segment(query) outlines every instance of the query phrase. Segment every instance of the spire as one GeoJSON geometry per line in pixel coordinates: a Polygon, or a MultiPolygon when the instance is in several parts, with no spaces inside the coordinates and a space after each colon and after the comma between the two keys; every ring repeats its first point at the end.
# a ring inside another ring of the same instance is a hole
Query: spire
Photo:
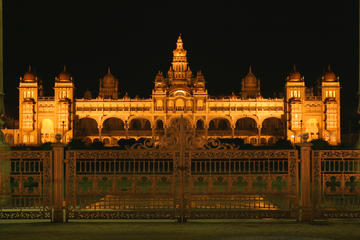
{"type": "Polygon", "coordinates": [[[328,72],[332,72],[331,69],[330,64],[328,64],[328,72]]]}
{"type": "Polygon", "coordinates": [[[295,63],[293,66],[293,72],[296,73],[297,72],[295,63]]]}
{"type": "Polygon", "coordinates": [[[183,42],[181,36],[181,32],[180,34],[177,41],[177,49],[180,49],[178,50],[183,49],[183,42]]]}
{"type": "Polygon", "coordinates": [[[252,73],[252,69],[250,64],[249,67],[249,73],[252,73]]]}
{"type": "Polygon", "coordinates": [[[111,73],[110,66],[108,66],[108,72],[107,72],[110,76],[111,73]]]}
{"type": "Polygon", "coordinates": [[[64,65],[63,67],[63,71],[65,74],[66,70],[66,65],[64,65]]]}
{"type": "Polygon", "coordinates": [[[32,71],[31,66],[29,63],[28,68],[28,72],[30,73],[32,71]]]}

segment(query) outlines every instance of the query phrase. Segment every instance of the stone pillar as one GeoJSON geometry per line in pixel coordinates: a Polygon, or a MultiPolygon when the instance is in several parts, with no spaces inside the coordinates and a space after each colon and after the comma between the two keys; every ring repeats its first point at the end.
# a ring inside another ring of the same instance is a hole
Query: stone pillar
{"type": "Polygon", "coordinates": [[[262,126],[260,125],[258,125],[258,145],[260,145],[261,141],[261,134],[262,126]]]}
{"type": "Polygon", "coordinates": [[[52,220],[55,223],[60,223],[64,222],[63,206],[64,200],[64,148],[64,144],[58,142],[58,143],[53,144],[53,151],[54,157],[53,155],[54,160],[53,169],[53,184],[54,182],[53,203],[54,203],[53,208],[54,208],[52,220]]]}
{"type": "Polygon", "coordinates": [[[234,130],[236,128],[232,127],[232,138],[234,138],[234,133],[235,135],[234,130]]]}
{"type": "Polygon", "coordinates": [[[300,149],[301,157],[300,162],[301,162],[300,185],[301,189],[300,194],[300,207],[299,220],[303,222],[308,222],[313,220],[312,212],[312,208],[310,192],[311,186],[310,176],[311,168],[310,160],[311,156],[311,145],[313,144],[309,143],[305,142],[306,143],[297,144],[300,146],[301,150],[300,149]]]}
{"type": "Polygon", "coordinates": [[[128,122],[129,121],[125,120],[125,134],[127,140],[128,138],[128,122]]]}

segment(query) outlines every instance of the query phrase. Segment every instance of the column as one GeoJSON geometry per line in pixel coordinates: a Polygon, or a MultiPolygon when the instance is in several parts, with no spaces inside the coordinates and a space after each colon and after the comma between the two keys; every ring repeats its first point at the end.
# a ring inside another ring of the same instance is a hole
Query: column
{"type": "Polygon", "coordinates": [[[54,207],[53,205],[54,210],[54,214],[51,220],[55,223],[60,223],[64,222],[63,206],[64,200],[64,191],[63,193],[64,187],[64,147],[65,145],[58,140],[58,143],[53,144],[53,150],[54,158],[53,171],[54,169],[53,176],[53,180],[54,188],[53,197],[54,207]]]}
{"type": "Polygon", "coordinates": [[[262,126],[260,125],[259,124],[257,128],[258,130],[258,142],[257,140],[258,144],[259,146],[261,142],[261,134],[262,126]]]}
{"type": "Polygon", "coordinates": [[[310,193],[311,185],[310,178],[311,164],[310,166],[311,149],[311,145],[313,144],[309,143],[305,142],[306,143],[297,144],[300,146],[301,150],[300,149],[301,157],[300,162],[301,162],[300,185],[301,189],[300,194],[301,201],[300,211],[301,211],[299,215],[300,219],[299,220],[303,222],[307,222],[312,221],[313,217],[312,216],[312,207],[310,193]]]}

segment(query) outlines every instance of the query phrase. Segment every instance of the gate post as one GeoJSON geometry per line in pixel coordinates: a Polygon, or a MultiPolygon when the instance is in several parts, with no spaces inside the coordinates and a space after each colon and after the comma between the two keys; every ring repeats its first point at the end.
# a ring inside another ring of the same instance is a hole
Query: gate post
{"type": "Polygon", "coordinates": [[[54,207],[52,221],[55,223],[60,223],[64,222],[63,206],[64,198],[63,190],[64,184],[64,146],[66,146],[57,139],[59,141],[51,146],[53,146],[54,157],[53,170],[53,182],[54,186],[53,191],[53,209],[54,207]]]}
{"type": "Polygon", "coordinates": [[[311,152],[311,148],[312,144],[310,143],[301,143],[299,145],[301,149],[301,171],[300,175],[301,187],[301,204],[299,216],[300,216],[300,221],[306,222],[311,221],[312,221],[312,208],[310,192],[311,186],[310,176],[311,166],[310,162],[311,152]]]}

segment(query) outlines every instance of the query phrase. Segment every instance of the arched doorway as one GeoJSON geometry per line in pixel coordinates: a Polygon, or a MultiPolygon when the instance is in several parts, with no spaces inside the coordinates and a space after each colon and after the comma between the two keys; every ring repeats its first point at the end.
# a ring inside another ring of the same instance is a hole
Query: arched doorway
{"type": "Polygon", "coordinates": [[[121,119],[112,117],[113,118],[109,118],[104,121],[103,124],[102,132],[101,132],[103,136],[124,136],[125,134],[124,127],[124,123],[121,119]]]}
{"type": "Polygon", "coordinates": [[[230,122],[228,119],[224,118],[214,118],[216,119],[212,119],[209,123],[208,134],[210,136],[220,136],[218,137],[226,136],[230,136],[232,135],[232,131],[230,122]]]}
{"type": "Polygon", "coordinates": [[[309,138],[308,141],[310,141],[314,139],[318,139],[319,137],[319,123],[317,119],[313,118],[309,119],[308,119],[305,124],[305,132],[309,134],[309,138]]]}
{"type": "Polygon", "coordinates": [[[266,136],[284,137],[284,131],[285,133],[284,125],[281,119],[273,117],[271,117],[266,119],[265,119],[262,124],[261,135],[266,136]]]}
{"type": "Polygon", "coordinates": [[[200,120],[197,120],[196,125],[196,129],[199,130],[204,130],[204,121],[202,119],[198,119],[200,120]]]}
{"type": "Polygon", "coordinates": [[[130,136],[138,136],[136,137],[143,136],[151,136],[152,134],[151,128],[151,124],[149,120],[144,118],[135,118],[130,121],[129,131],[128,132],[130,136]]]}
{"type": "Polygon", "coordinates": [[[48,119],[43,119],[41,123],[41,132],[40,130],[41,136],[41,143],[52,142],[54,141],[54,125],[52,120],[48,119]]]}
{"type": "Polygon", "coordinates": [[[254,136],[258,135],[258,130],[256,121],[252,118],[246,117],[245,118],[241,118],[237,120],[235,126],[235,130],[234,132],[236,136],[254,136]]]}
{"type": "Polygon", "coordinates": [[[159,130],[163,130],[164,129],[163,125],[163,121],[159,119],[159,120],[156,121],[156,129],[159,130]]]}
{"type": "Polygon", "coordinates": [[[96,136],[100,135],[99,134],[98,126],[97,121],[91,118],[83,118],[79,120],[79,122],[77,132],[77,137],[96,136]]]}

